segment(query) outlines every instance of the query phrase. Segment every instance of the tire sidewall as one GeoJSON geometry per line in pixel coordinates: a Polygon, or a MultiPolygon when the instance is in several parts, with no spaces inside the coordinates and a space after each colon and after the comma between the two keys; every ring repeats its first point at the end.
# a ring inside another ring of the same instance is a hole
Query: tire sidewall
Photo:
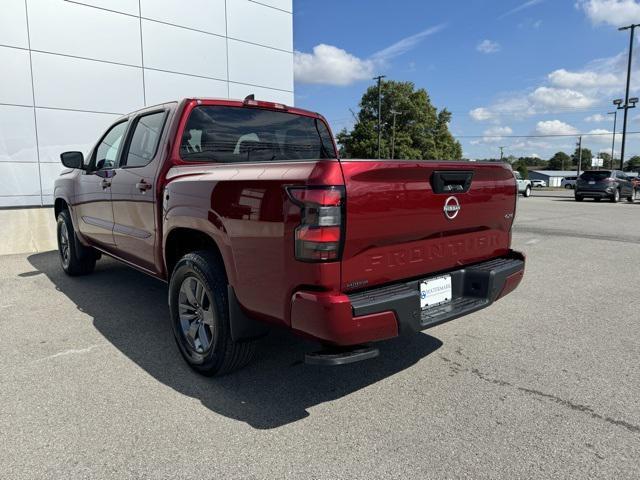
{"type": "Polygon", "coordinates": [[[68,210],[64,210],[59,213],[57,220],[57,237],[59,258],[61,266],[66,273],[70,274],[74,274],[73,265],[77,257],[75,232],[69,215],[68,210]],[[69,254],[69,264],[65,266],[62,256],[60,241],[61,235],[61,230],[63,223],[67,230],[69,254]]]}
{"type": "Polygon", "coordinates": [[[196,254],[189,254],[179,261],[175,268],[170,280],[169,291],[170,322],[175,339],[181,353],[190,366],[197,370],[207,371],[216,370],[223,360],[223,355],[229,330],[228,307],[227,298],[221,290],[220,285],[216,286],[219,282],[214,271],[216,267],[208,264],[206,260],[196,254]],[[212,333],[212,348],[204,354],[197,353],[189,346],[181,327],[178,308],[180,289],[184,280],[189,277],[195,277],[202,283],[215,311],[215,326],[212,333]]]}

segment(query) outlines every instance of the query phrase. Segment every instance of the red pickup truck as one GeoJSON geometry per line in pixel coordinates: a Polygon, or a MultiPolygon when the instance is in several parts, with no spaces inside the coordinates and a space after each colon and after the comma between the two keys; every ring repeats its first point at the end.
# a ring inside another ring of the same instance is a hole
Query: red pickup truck
{"type": "Polygon", "coordinates": [[[413,332],[480,310],[515,289],[524,275],[524,255],[510,249],[512,225],[516,208],[517,186],[510,168],[502,164],[411,160],[340,160],[329,126],[320,114],[248,97],[245,101],[188,99],[147,108],[119,118],[102,136],[85,159],[80,151],[61,154],[64,169],[54,186],[57,233],[62,269],[71,276],[90,273],[103,253],[168,283],[170,321],[180,352],[194,369],[206,375],[224,374],[243,366],[251,359],[257,339],[272,326],[282,326],[325,345],[325,349],[305,357],[310,364],[341,364],[369,358],[379,353],[370,343],[413,332]]]}

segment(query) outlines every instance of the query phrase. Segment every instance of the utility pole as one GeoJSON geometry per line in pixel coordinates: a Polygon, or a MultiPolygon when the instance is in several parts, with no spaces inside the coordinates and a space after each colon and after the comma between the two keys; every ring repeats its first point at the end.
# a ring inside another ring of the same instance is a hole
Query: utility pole
{"type": "Polygon", "coordinates": [[[500,159],[502,162],[504,155],[504,148],[507,148],[504,146],[500,146],[498,147],[500,150],[500,159]]]}
{"type": "Polygon", "coordinates": [[[391,159],[393,160],[395,157],[395,139],[396,123],[396,119],[397,115],[402,115],[402,112],[392,109],[390,112],[393,116],[392,138],[391,151],[391,159]]]}
{"type": "Polygon", "coordinates": [[[615,154],[614,156],[615,148],[615,140],[617,121],[617,110],[612,112],[608,112],[609,115],[614,115],[613,137],[612,143],[611,158],[611,168],[614,168],[614,162],[615,154]]]}
{"type": "Polygon", "coordinates": [[[579,177],[581,172],[582,165],[582,136],[579,136],[579,140],[577,144],[579,152],[577,170],[577,177],[579,177]]]}
{"type": "Polygon", "coordinates": [[[380,159],[381,157],[381,134],[382,136],[381,127],[381,100],[382,96],[381,87],[381,83],[383,78],[387,77],[383,75],[380,75],[372,79],[377,80],[378,86],[378,137],[377,154],[377,158],[380,159]]]}
{"type": "MultiPolygon", "coordinates": [[[[634,106],[630,106],[630,98],[629,98],[632,63],[632,59],[634,38],[635,28],[640,27],[640,24],[633,24],[628,26],[619,28],[619,31],[630,30],[630,38],[627,77],[625,98],[624,113],[623,128],[620,165],[620,170],[623,170],[625,153],[626,138],[628,114],[628,110],[631,108],[635,108],[635,104],[639,100],[636,98],[631,100],[634,106]]],[[[620,105],[618,105],[618,109],[621,109],[620,105]]]]}

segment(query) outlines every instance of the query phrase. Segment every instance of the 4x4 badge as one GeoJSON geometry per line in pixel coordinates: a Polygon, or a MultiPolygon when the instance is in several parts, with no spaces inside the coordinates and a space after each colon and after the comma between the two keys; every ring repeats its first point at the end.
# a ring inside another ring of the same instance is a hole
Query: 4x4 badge
{"type": "Polygon", "coordinates": [[[445,215],[449,220],[453,220],[458,214],[461,209],[460,203],[456,197],[452,196],[445,201],[443,210],[445,215]]]}

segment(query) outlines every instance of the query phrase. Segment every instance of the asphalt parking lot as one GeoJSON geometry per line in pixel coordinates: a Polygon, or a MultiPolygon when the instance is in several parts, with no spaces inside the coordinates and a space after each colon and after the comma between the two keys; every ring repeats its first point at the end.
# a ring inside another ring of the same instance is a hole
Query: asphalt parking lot
{"type": "Polygon", "coordinates": [[[218,379],[199,378],[181,361],[167,322],[165,285],[110,260],[102,260],[93,276],[72,279],[63,275],[55,252],[0,257],[0,477],[9,479],[36,478],[305,478],[640,478],[640,276],[640,204],[579,203],[560,195],[519,200],[513,247],[526,251],[529,267],[519,290],[490,308],[410,338],[383,343],[379,359],[334,369],[302,365],[302,355],[314,345],[278,332],[263,341],[257,360],[242,372],[218,379]]]}

